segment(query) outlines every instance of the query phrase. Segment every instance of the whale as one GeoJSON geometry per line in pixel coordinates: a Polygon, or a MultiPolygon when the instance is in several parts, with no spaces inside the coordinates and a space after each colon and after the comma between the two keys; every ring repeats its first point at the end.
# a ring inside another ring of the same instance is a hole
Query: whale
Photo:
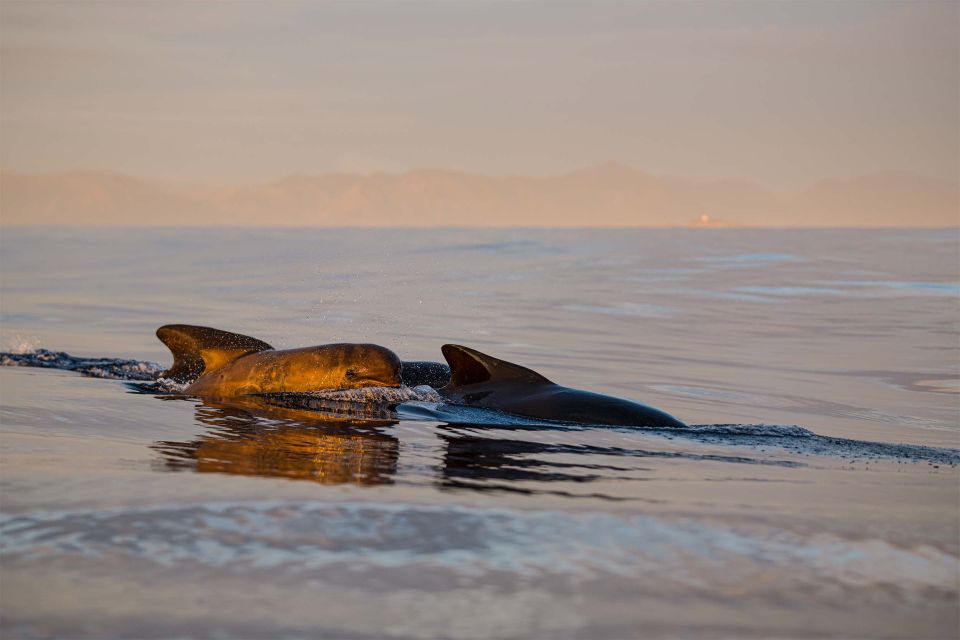
{"type": "Polygon", "coordinates": [[[375,344],[336,343],[278,351],[267,343],[251,337],[207,327],[190,325],[164,325],[157,330],[156,335],[171,351],[175,362],[160,376],[188,386],[182,390],[182,394],[204,397],[227,398],[263,394],[306,393],[331,389],[351,389],[371,386],[398,387],[402,384],[400,358],[390,350],[375,344]]]}
{"type": "Polygon", "coordinates": [[[448,403],[491,409],[519,416],[571,424],[671,428],[684,428],[685,424],[666,412],[631,400],[561,386],[532,370],[461,345],[445,344],[441,349],[450,369],[450,381],[437,391],[448,403]]]}

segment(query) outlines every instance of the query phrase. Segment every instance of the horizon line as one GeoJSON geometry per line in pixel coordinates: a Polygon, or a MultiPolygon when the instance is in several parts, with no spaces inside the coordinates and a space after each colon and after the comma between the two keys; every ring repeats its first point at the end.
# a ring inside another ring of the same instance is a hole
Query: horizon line
{"type": "Polygon", "coordinates": [[[819,183],[831,181],[849,181],[864,178],[892,175],[915,177],[927,181],[960,185],[960,179],[953,179],[901,168],[890,168],[868,171],[852,171],[842,174],[825,174],[810,180],[796,183],[793,187],[775,186],[761,179],[746,176],[702,177],[657,171],[638,167],[629,163],[615,160],[580,165],[566,170],[546,173],[496,173],[426,165],[394,170],[386,169],[356,170],[298,170],[253,178],[207,179],[200,178],[188,180],[127,172],[121,169],[84,167],[76,166],[71,168],[57,169],[31,170],[0,166],[0,173],[15,174],[22,176],[40,177],[61,176],[73,174],[89,174],[110,175],[162,185],[171,185],[209,187],[225,187],[248,186],[273,183],[295,177],[339,176],[360,178],[391,177],[401,177],[412,174],[433,172],[483,177],[500,180],[518,179],[541,180],[564,177],[599,169],[622,169],[656,178],[680,180],[701,183],[747,183],[760,186],[769,191],[781,193],[810,187],[819,183]]]}
{"type": "Polygon", "coordinates": [[[608,226],[586,225],[560,225],[556,226],[534,225],[415,225],[304,225],[228,224],[165,225],[143,224],[138,225],[99,223],[71,224],[41,223],[5,223],[0,219],[0,228],[11,229],[35,229],[50,228],[73,229],[122,229],[126,230],[157,229],[191,229],[195,230],[236,229],[343,230],[529,230],[679,230],[706,231],[779,230],[875,230],[960,231],[960,224],[923,226],[911,225],[740,225],[733,224],[705,225],[612,225],[608,226]]]}

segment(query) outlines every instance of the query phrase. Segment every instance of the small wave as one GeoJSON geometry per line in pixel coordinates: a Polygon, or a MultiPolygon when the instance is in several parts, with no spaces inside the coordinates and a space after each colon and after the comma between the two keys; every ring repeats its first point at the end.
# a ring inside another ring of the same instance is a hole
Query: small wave
{"type": "Polygon", "coordinates": [[[91,377],[138,381],[155,381],[165,368],[154,362],[125,359],[101,358],[85,358],[72,356],[66,353],[39,348],[20,353],[12,351],[0,353],[0,366],[18,366],[46,368],[74,371],[91,377]]]}
{"type": "Polygon", "coordinates": [[[396,407],[398,417],[402,420],[435,421],[455,425],[527,427],[541,427],[560,430],[572,427],[558,423],[524,417],[491,409],[444,403],[438,393],[437,400],[421,400],[405,402],[396,407]]]}
{"type": "Polygon", "coordinates": [[[168,378],[160,377],[155,382],[155,387],[158,392],[169,393],[181,393],[189,386],[189,382],[182,383],[168,378]]]}
{"type": "Polygon", "coordinates": [[[506,240],[500,241],[457,244],[448,244],[425,247],[418,252],[423,253],[448,253],[471,252],[503,254],[520,253],[527,255],[531,252],[541,251],[554,253],[561,250],[557,247],[553,247],[534,240],[506,240]]]}
{"type": "Polygon", "coordinates": [[[853,287],[879,289],[892,289],[900,291],[916,292],[940,295],[955,296],[960,295],[960,282],[937,282],[915,281],[871,280],[852,280],[834,282],[830,284],[853,287]]]}
{"type": "Polygon", "coordinates": [[[888,590],[955,589],[957,556],[930,546],[893,544],[866,531],[854,537],[824,530],[811,533],[774,528],[760,521],[736,522],[638,514],[622,514],[371,503],[322,504],[285,501],[262,501],[100,510],[83,509],[0,516],[0,550],[6,558],[29,562],[57,556],[105,564],[137,558],[168,567],[241,571],[266,568],[285,576],[308,574],[337,583],[358,566],[374,570],[376,581],[403,580],[399,573],[412,566],[430,576],[445,571],[543,578],[580,580],[602,574],[635,580],[637,575],[655,576],[658,586],[669,585],[684,591],[702,586],[705,579],[741,594],[768,590],[772,568],[787,585],[819,586],[824,598],[836,598],[837,589],[858,595],[869,585],[888,590]]]}
{"type": "Polygon", "coordinates": [[[925,462],[930,464],[955,466],[960,464],[960,450],[956,449],[895,443],[874,442],[819,435],[796,425],[738,424],[701,424],[670,430],[671,435],[706,442],[738,446],[752,446],[757,447],[776,446],[796,454],[807,455],[828,456],[853,460],[883,459],[901,462],[925,462]]]}
{"type": "Polygon", "coordinates": [[[779,296],[845,296],[850,295],[848,291],[835,288],[807,286],[746,286],[736,288],[735,291],[748,294],[753,294],[779,296]]]}
{"type": "Polygon", "coordinates": [[[264,394],[275,399],[282,399],[285,404],[290,403],[308,405],[312,403],[322,403],[327,401],[339,403],[351,403],[361,405],[377,404],[386,405],[392,405],[407,402],[441,402],[442,398],[433,388],[425,385],[414,387],[379,387],[375,386],[349,389],[333,389],[302,393],[264,394]]]}
{"type": "Polygon", "coordinates": [[[451,425],[494,428],[560,430],[597,429],[682,439],[703,443],[743,447],[777,447],[796,454],[852,459],[884,459],[905,462],[925,462],[935,465],[960,465],[960,450],[917,445],[863,441],[819,435],[798,425],[720,423],[716,424],[694,424],[677,428],[572,424],[533,419],[484,408],[429,402],[413,402],[402,403],[395,409],[400,420],[438,421],[451,425]]]}
{"type": "Polygon", "coordinates": [[[690,425],[684,429],[676,429],[688,433],[726,435],[744,435],[762,437],[775,437],[806,438],[813,437],[817,434],[797,425],[774,425],[760,423],[762,424],[704,424],[690,425]]]}
{"type": "Polygon", "coordinates": [[[615,305],[603,305],[569,304],[561,307],[565,310],[580,312],[601,314],[615,316],[658,317],[667,317],[675,314],[674,309],[661,305],[642,303],[625,302],[615,305]]]}
{"type": "Polygon", "coordinates": [[[794,254],[784,253],[746,253],[745,254],[718,256],[709,256],[697,258],[698,261],[720,264],[729,264],[733,265],[759,263],[784,262],[798,262],[803,260],[794,254]]]}

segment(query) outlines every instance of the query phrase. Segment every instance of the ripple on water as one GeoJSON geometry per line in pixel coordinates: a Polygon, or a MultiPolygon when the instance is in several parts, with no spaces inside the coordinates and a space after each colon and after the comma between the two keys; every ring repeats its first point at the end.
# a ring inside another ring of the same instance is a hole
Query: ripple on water
{"type": "Polygon", "coordinates": [[[803,260],[796,255],[788,253],[761,252],[759,253],[747,253],[734,255],[714,256],[708,256],[697,258],[698,261],[721,265],[744,265],[759,264],[779,262],[799,262],[803,260]]]}
{"type": "MultiPolygon", "coordinates": [[[[954,589],[956,557],[931,547],[901,548],[866,535],[859,539],[818,532],[771,531],[766,525],[614,513],[575,513],[438,506],[366,504],[323,505],[298,502],[254,502],[96,511],[84,510],[0,516],[0,549],[6,563],[18,564],[68,553],[75,557],[116,559],[123,554],[167,567],[186,566],[272,569],[287,575],[319,572],[342,563],[386,569],[418,565],[425,571],[450,571],[467,574],[502,572],[531,577],[549,574],[571,577],[644,575],[647,580],[685,590],[699,589],[706,579],[711,585],[758,592],[767,588],[765,577],[774,569],[780,581],[801,583],[824,591],[881,586],[907,591],[923,588],[954,589]]],[[[389,573],[380,572],[377,579],[389,581],[389,573]]]]}
{"type": "Polygon", "coordinates": [[[673,308],[661,305],[642,303],[625,302],[614,305],[600,305],[570,304],[562,306],[564,310],[615,316],[658,317],[668,317],[676,314],[673,308]]]}
{"type": "Polygon", "coordinates": [[[891,289],[903,291],[941,295],[955,296],[960,295],[960,283],[956,282],[897,281],[889,280],[851,280],[849,281],[834,281],[829,284],[860,288],[891,289]]]}

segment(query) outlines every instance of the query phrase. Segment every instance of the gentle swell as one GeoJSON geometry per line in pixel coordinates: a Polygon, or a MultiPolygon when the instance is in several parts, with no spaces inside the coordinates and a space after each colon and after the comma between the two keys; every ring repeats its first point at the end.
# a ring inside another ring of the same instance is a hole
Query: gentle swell
{"type": "Polygon", "coordinates": [[[138,559],[166,568],[189,567],[191,572],[228,568],[233,571],[268,569],[280,576],[313,575],[337,584],[356,582],[359,569],[375,569],[372,581],[402,581],[405,568],[415,566],[418,573],[441,581],[448,575],[501,575],[505,572],[546,582],[568,579],[574,582],[602,575],[655,584],[685,593],[706,584],[742,594],[763,594],[775,575],[777,587],[816,589],[822,598],[852,597],[871,587],[901,598],[933,591],[953,593],[956,587],[956,557],[946,551],[923,545],[903,547],[872,536],[867,530],[858,536],[842,536],[830,532],[777,530],[761,522],[735,522],[637,514],[578,513],[437,506],[366,504],[329,504],[273,501],[97,510],[77,510],[0,516],[0,553],[8,565],[28,566],[49,557],[108,564],[138,559]]]}

